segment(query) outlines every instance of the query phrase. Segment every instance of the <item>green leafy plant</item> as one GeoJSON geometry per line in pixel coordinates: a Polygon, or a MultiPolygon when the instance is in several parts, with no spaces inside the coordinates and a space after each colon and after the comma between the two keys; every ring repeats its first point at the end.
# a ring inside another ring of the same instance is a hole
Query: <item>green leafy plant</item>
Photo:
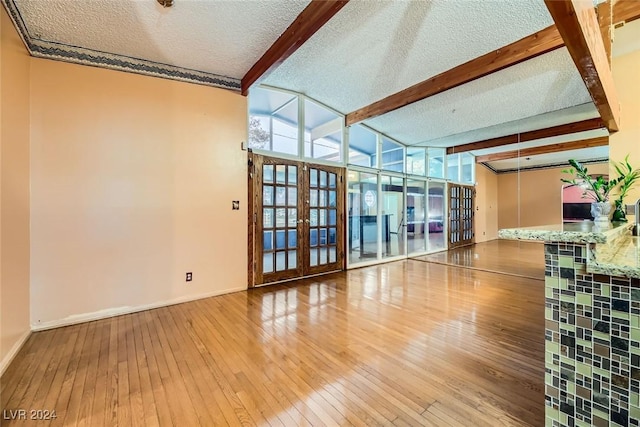
{"type": "Polygon", "coordinates": [[[572,179],[561,179],[562,182],[581,186],[583,190],[582,198],[591,198],[595,202],[608,202],[611,191],[624,179],[623,175],[612,180],[608,180],[601,176],[594,178],[588,174],[588,168],[572,158],[568,162],[573,168],[562,170],[562,173],[573,175],[576,176],[572,179]]]}
{"type": "Polygon", "coordinates": [[[627,155],[622,162],[612,162],[613,165],[618,175],[619,185],[618,197],[615,201],[615,210],[613,219],[619,221],[626,221],[626,215],[624,209],[624,200],[628,193],[640,179],[640,168],[634,169],[628,161],[629,155],[627,155]]]}

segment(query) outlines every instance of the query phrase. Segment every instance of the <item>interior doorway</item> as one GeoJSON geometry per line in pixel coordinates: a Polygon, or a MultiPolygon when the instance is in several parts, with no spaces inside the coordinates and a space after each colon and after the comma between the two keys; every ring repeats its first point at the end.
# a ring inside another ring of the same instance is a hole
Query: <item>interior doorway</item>
{"type": "Polygon", "coordinates": [[[249,260],[250,264],[249,287],[344,269],[344,169],[340,168],[271,157],[250,153],[249,184],[249,260]]]}
{"type": "Polygon", "coordinates": [[[472,244],[474,239],[474,204],[475,190],[473,186],[469,186],[456,184],[449,184],[449,234],[449,249],[472,244]]]}

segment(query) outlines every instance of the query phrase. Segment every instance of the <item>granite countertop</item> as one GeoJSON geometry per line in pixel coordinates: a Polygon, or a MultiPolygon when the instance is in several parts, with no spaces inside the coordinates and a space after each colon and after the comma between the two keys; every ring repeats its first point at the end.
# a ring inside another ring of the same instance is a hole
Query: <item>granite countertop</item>
{"type": "Polygon", "coordinates": [[[628,222],[618,223],[612,223],[609,228],[602,228],[598,227],[591,221],[584,221],[580,222],[568,223],[542,226],[501,229],[498,234],[499,238],[505,239],[576,243],[604,243],[615,239],[621,235],[626,234],[633,223],[628,222]]]}
{"type": "Polygon", "coordinates": [[[632,235],[630,230],[633,226],[633,222],[614,223],[608,228],[604,229],[597,227],[591,220],[582,222],[558,224],[556,225],[503,229],[499,231],[499,237],[505,239],[573,243],[584,243],[587,248],[587,272],[592,273],[633,278],[640,278],[640,238],[632,235]]]}
{"type": "Polygon", "coordinates": [[[609,242],[596,244],[593,248],[589,248],[587,264],[587,271],[591,273],[605,274],[611,276],[620,276],[634,278],[640,278],[640,238],[627,233],[609,242]]]}

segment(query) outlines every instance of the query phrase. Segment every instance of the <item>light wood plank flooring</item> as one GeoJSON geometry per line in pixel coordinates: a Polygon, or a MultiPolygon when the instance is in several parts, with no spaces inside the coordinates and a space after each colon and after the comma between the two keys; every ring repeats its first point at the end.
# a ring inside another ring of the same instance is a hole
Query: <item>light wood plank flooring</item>
{"type": "Polygon", "coordinates": [[[54,422],[1,420],[2,426],[25,425],[140,426],[332,425],[537,426],[544,425],[544,281],[408,260],[238,293],[33,334],[1,380],[2,410],[29,409],[57,410],[54,422]]]}
{"type": "Polygon", "coordinates": [[[538,279],[544,278],[544,245],[540,242],[531,242],[504,240],[494,240],[414,258],[416,260],[455,266],[459,266],[486,271],[538,279]]]}

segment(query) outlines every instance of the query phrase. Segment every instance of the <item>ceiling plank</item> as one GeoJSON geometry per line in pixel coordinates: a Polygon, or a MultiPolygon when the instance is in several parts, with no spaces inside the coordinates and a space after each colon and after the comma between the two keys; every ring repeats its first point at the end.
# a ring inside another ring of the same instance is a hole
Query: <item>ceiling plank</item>
{"type": "Polygon", "coordinates": [[[568,142],[551,144],[542,146],[529,148],[521,150],[515,150],[479,156],[476,157],[476,163],[484,163],[494,161],[528,157],[543,154],[588,148],[603,146],[609,145],[609,137],[607,136],[568,142]]]}
{"type": "Polygon", "coordinates": [[[350,113],[346,117],[346,125],[349,126],[364,120],[381,115],[485,76],[559,48],[565,44],[555,26],[551,26],[508,45],[462,64],[378,101],[350,113]]]}
{"type": "Polygon", "coordinates": [[[623,22],[627,23],[640,18],[640,1],[636,0],[616,0],[613,6],[613,24],[617,24],[623,22]]]}
{"type": "Polygon", "coordinates": [[[265,78],[300,47],[348,3],[349,0],[312,0],[308,5],[274,43],[250,69],[241,80],[241,94],[246,96],[251,86],[265,78]]]}
{"type": "Polygon", "coordinates": [[[608,63],[600,29],[592,0],[545,0],[546,5],[584,82],[599,113],[609,131],[614,132],[619,129],[620,111],[611,70],[608,63]]]}
{"type": "Polygon", "coordinates": [[[447,154],[451,154],[483,149],[529,141],[545,138],[570,134],[580,132],[594,130],[603,128],[604,124],[600,118],[596,118],[567,124],[515,134],[503,136],[447,148],[447,154]]]}

